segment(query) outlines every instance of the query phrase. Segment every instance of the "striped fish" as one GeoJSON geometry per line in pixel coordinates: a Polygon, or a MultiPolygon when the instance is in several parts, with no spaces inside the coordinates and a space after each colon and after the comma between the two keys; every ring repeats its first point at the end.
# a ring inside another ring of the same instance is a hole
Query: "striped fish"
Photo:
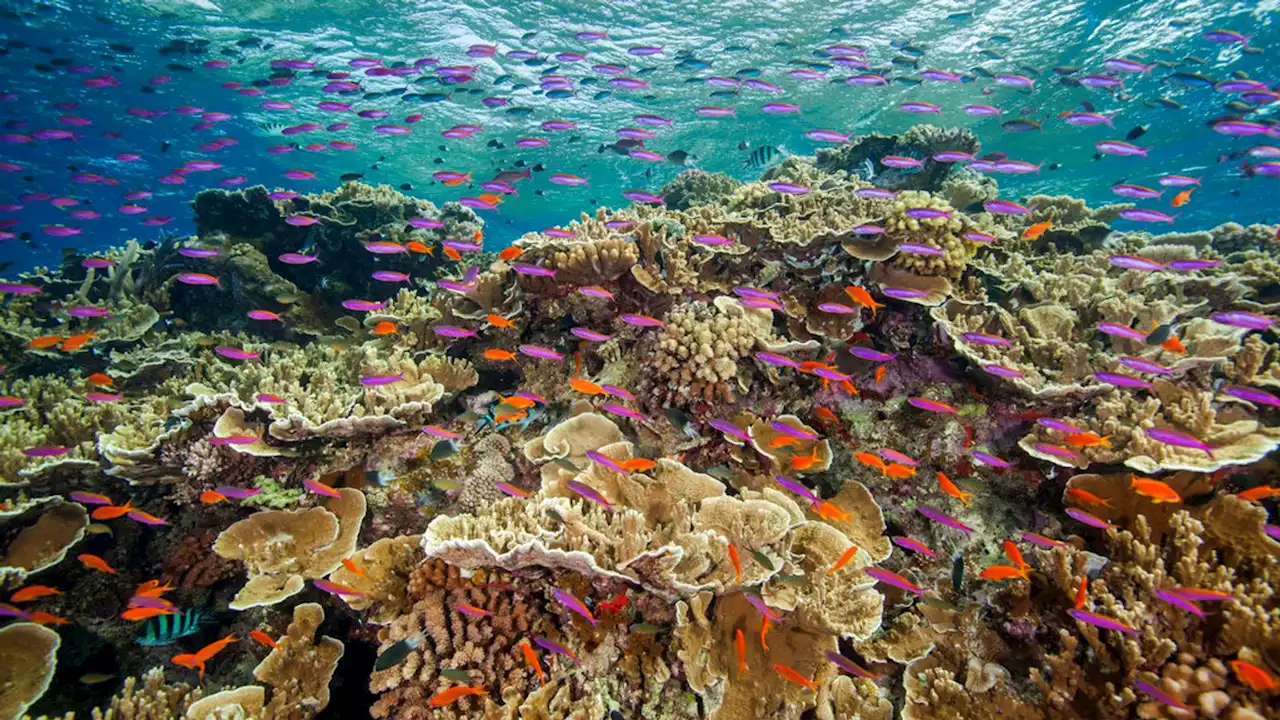
{"type": "Polygon", "coordinates": [[[772,146],[762,146],[753,150],[744,162],[743,167],[754,169],[761,169],[769,166],[776,161],[780,160],[783,154],[782,149],[772,146]]]}
{"type": "Polygon", "coordinates": [[[171,615],[160,615],[146,621],[135,641],[138,645],[149,647],[168,646],[178,639],[199,633],[202,624],[208,621],[202,610],[193,608],[171,615]]]}

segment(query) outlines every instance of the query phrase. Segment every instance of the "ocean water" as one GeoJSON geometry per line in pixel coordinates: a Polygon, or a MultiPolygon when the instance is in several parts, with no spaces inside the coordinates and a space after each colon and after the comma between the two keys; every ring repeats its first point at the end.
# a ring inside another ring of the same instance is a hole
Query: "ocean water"
{"type": "MultiPolygon", "coordinates": [[[[637,114],[657,114],[674,121],[646,145],[662,155],[682,149],[697,168],[751,178],[741,146],[773,145],[793,154],[812,154],[817,146],[803,132],[820,127],[852,134],[901,132],[919,121],[972,128],[988,151],[1045,166],[1036,175],[1000,177],[1005,197],[1042,193],[1074,195],[1095,205],[1116,199],[1108,188],[1118,181],[1150,186],[1161,173],[1203,177],[1203,185],[1173,226],[1179,230],[1205,229],[1228,219],[1244,223],[1274,220],[1275,183],[1243,178],[1238,154],[1252,140],[1216,134],[1207,126],[1235,96],[1170,78],[1181,70],[1221,81],[1240,73],[1272,83],[1270,47],[1280,36],[1273,20],[1277,2],[1060,2],[1021,0],[975,5],[958,2],[849,4],[798,0],[773,4],[766,13],[750,2],[711,2],[692,13],[687,3],[503,2],[90,2],[13,3],[1,21],[4,119],[18,135],[45,128],[71,129],[77,139],[0,144],[0,158],[22,167],[3,176],[0,203],[34,191],[75,198],[102,217],[78,222],[43,201],[4,214],[31,238],[0,243],[0,257],[20,268],[56,263],[64,246],[88,249],[194,231],[187,203],[194,193],[231,177],[297,191],[333,187],[344,173],[363,173],[365,182],[390,184],[437,203],[467,195],[467,187],[443,187],[429,177],[440,169],[470,172],[479,181],[518,162],[545,167],[487,219],[486,242],[493,248],[601,205],[624,205],[623,189],[657,189],[684,168],[600,151],[637,114]],[[1064,85],[1053,67],[1078,66],[1073,78],[1105,71],[1103,61],[1114,56],[1166,64],[1126,78],[1121,94],[1064,85]],[[415,75],[371,77],[348,62],[371,57],[390,65],[426,58],[478,68],[471,82],[442,87],[429,66],[415,75]],[[869,64],[894,80],[885,87],[850,87],[841,81],[857,71],[832,65],[827,46],[865,46],[869,64]],[[745,70],[782,88],[779,96],[743,87],[737,97],[716,97],[702,80],[712,75],[746,78],[745,70]],[[1151,148],[1148,158],[1095,157],[1094,142],[1122,138],[1138,125],[1148,128],[1136,144],[1151,148]],[[271,60],[313,61],[316,71],[297,71],[287,86],[266,86],[264,95],[239,94],[271,76],[271,60]],[[1086,101],[1112,118],[1113,127],[1069,127],[1056,116],[1086,101]],[[341,131],[262,137],[262,124],[351,123],[341,131]],[[619,64],[651,87],[615,90],[591,65],[619,64]],[[190,160],[215,160],[222,168],[188,175],[183,185],[163,185],[157,179],[190,160]],[[572,96],[554,99],[539,92],[539,77],[552,72],[574,81],[572,96]],[[126,190],[151,190],[145,215],[123,216],[116,211],[126,190]],[[1024,75],[1036,80],[1032,90],[999,86],[973,70],[1024,75]],[[1220,27],[1252,36],[1248,46],[1208,42],[1202,33],[1220,27]],[[322,93],[329,71],[349,72],[359,92],[322,93]],[[902,83],[934,68],[966,75],[974,81],[902,83]],[[372,127],[422,115],[406,136],[378,136],[372,127]],[[200,117],[175,113],[182,105],[230,115],[228,119],[200,129],[200,117]],[[993,104],[1004,112],[999,118],[969,118],[960,108],[969,103],[993,104]],[[941,116],[907,114],[896,107],[911,100],[941,105],[941,116]],[[564,189],[545,180],[557,171],[586,177],[591,185],[564,189]],[[483,126],[470,139],[448,140],[438,134],[457,123],[483,126]],[[701,104],[733,107],[735,118],[699,118],[692,111],[701,104]],[[46,224],[77,225],[83,233],[73,238],[50,237],[39,230],[46,224]],[[795,104],[800,112],[776,116],[759,110],[770,99],[795,104]],[[538,123],[556,118],[575,121],[574,131],[544,133],[538,123]],[[1019,118],[1042,123],[1039,131],[1009,132],[1001,124],[1019,118]],[[524,136],[548,136],[550,146],[523,151],[513,141],[524,136]],[[384,94],[406,92],[447,94],[439,103],[384,94]],[[78,172],[119,181],[111,186],[72,182],[78,172]],[[295,168],[315,171],[316,180],[291,182],[282,173],[295,168]],[[608,31],[605,40],[582,42],[573,36],[584,29],[608,31]],[[324,112],[315,106],[325,100],[351,104],[351,112],[324,112]],[[496,45],[494,57],[467,57],[472,44],[496,45]],[[824,79],[792,79],[787,70],[816,68],[824,79]],[[238,143],[211,153],[198,148],[225,136],[238,143]],[[540,59],[529,62],[504,57],[512,50],[534,50],[540,59]],[[86,89],[83,81],[106,74],[117,84],[86,89]],[[270,155],[267,148],[290,143],[305,147],[286,155],[270,155]],[[290,102],[293,110],[263,110],[263,100],[290,102]],[[163,227],[139,226],[151,215],[173,218],[163,227]],[[629,55],[637,46],[660,46],[658,56],[629,55]],[[584,53],[585,62],[557,62],[560,52],[584,53]],[[360,110],[385,110],[382,121],[358,118],[360,110]],[[89,126],[59,124],[64,114],[87,119],[89,126]],[[509,107],[486,108],[485,97],[506,98],[509,107]],[[332,140],[354,143],[353,151],[328,148],[332,140]],[[1159,105],[1159,97],[1178,102],[1179,110],[1159,105]]],[[[1274,104],[1256,106],[1255,118],[1271,116],[1274,104]]]]}

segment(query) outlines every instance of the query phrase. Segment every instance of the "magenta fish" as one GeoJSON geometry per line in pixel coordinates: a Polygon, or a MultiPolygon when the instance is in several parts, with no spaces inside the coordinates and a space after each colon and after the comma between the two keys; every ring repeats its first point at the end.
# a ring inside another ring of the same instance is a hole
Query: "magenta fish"
{"type": "Polygon", "coordinates": [[[441,337],[454,338],[469,338],[477,336],[477,331],[451,325],[440,325],[432,328],[433,333],[441,337]]]}
{"type": "Polygon", "coordinates": [[[1239,386],[1225,386],[1220,390],[1225,395],[1257,404],[1266,405],[1274,407],[1280,407],[1280,399],[1274,395],[1258,389],[1239,386]]]}
{"type": "Polygon", "coordinates": [[[900,547],[915,553],[923,555],[928,558],[932,559],[937,557],[937,553],[922,542],[914,538],[907,536],[891,536],[891,542],[900,547]]]}
{"type": "Polygon", "coordinates": [[[1069,615],[1080,622],[1096,626],[1102,628],[1116,631],[1131,635],[1137,635],[1137,630],[1122,623],[1114,618],[1094,613],[1080,609],[1072,608],[1067,611],[1069,615]]]}
{"type": "Polygon", "coordinates": [[[317,578],[312,581],[315,587],[320,590],[328,593],[340,596],[362,596],[362,593],[344,585],[320,578],[317,578]]]}
{"type": "Polygon", "coordinates": [[[760,596],[750,593],[743,592],[744,598],[766,618],[771,622],[776,623],[780,622],[784,619],[770,608],[760,596]]]}
{"type": "Polygon", "coordinates": [[[994,346],[1010,346],[1012,342],[1007,339],[982,333],[972,332],[967,332],[959,336],[966,341],[979,345],[994,346]]]}
{"type": "Polygon", "coordinates": [[[591,450],[585,451],[585,456],[593,462],[604,466],[614,471],[625,475],[630,473],[616,461],[597,451],[591,450]]]}
{"type": "Polygon", "coordinates": [[[921,397],[910,397],[907,402],[914,407],[931,412],[942,414],[949,414],[953,415],[956,413],[955,408],[945,403],[921,397]]]}
{"type": "Polygon", "coordinates": [[[978,450],[970,452],[971,457],[981,463],[989,466],[1004,469],[1012,467],[1012,463],[989,453],[978,450]]]}
{"type": "Polygon", "coordinates": [[[586,485],[575,480],[569,480],[564,484],[568,489],[586,499],[601,505],[607,509],[613,509],[612,504],[594,489],[586,485]]]}
{"type": "Polygon", "coordinates": [[[543,346],[528,344],[518,346],[518,351],[522,354],[536,359],[563,360],[564,355],[543,346]]]}
{"type": "Polygon", "coordinates": [[[1276,323],[1275,319],[1242,310],[1211,314],[1209,319],[1220,324],[1253,330],[1266,330],[1276,323]]]}
{"type": "Polygon", "coordinates": [[[803,429],[795,428],[781,421],[775,420],[770,423],[770,427],[777,432],[797,439],[810,441],[817,440],[820,435],[803,429]]]}
{"type": "Polygon", "coordinates": [[[1106,384],[1127,388],[1152,390],[1153,386],[1151,383],[1141,378],[1118,373],[1098,372],[1093,375],[1094,379],[1106,384]]]}
{"type": "Polygon", "coordinates": [[[1112,266],[1124,269],[1141,271],[1146,272],[1153,272],[1163,269],[1163,264],[1138,256],[1117,254],[1109,256],[1109,261],[1112,266]]]}
{"type": "Polygon", "coordinates": [[[1005,366],[997,364],[987,364],[981,366],[981,369],[989,374],[1008,379],[1020,379],[1025,377],[1025,374],[1015,369],[1005,366]]]}
{"type": "Polygon", "coordinates": [[[1206,612],[1192,601],[1174,592],[1168,590],[1158,589],[1152,593],[1158,598],[1178,608],[1202,618],[1206,617],[1206,612]]]}
{"type": "Polygon", "coordinates": [[[38,446],[24,449],[22,452],[26,457],[55,457],[67,454],[71,451],[68,447],[49,445],[47,446],[38,446]]]}
{"type": "Polygon", "coordinates": [[[1148,695],[1163,704],[1192,716],[1197,714],[1196,710],[1166,693],[1150,683],[1143,680],[1135,680],[1134,687],[1138,690],[1148,695]]]}
{"type": "Polygon", "coordinates": [[[576,656],[564,647],[552,641],[540,636],[535,636],[534,641],[537,645],[548,651],[568,658],[575,663],[579,662],[576,656]]]}
{"type": "Polygon", "coordinates": [[[1143,430],[1144,434],[1151,439],[1161,443],[1177,447],[1202,451],[1211,459],[1213,459],[1213,448],[1206,443],[1190,435],[1172,430],[1159,428],[1149,428],[1143,430]]]}
{"type": "Polygon", "coordinates": [[[622,314],[619,319],[623,322],[630,325],[638,327],[660,327],[664,324],[662,321],[646,315],[638,314],[622,314]]]}
{"type": "Polygon", "coordinates": [[[613,403],[605,403],[600,407],[605,411],[618,416],[625,417],[635,420],[643,420],[645,417],[635,410],[613,403]]]}
{"type": "Polygon", "coordinates": [[[361,385],[370,386],[383,386],[404,381],[404,374],[397,374],[395,375],[376,375],[362,376],[359,381],[361,385]]]}
{"type": "Polygon", "coordinates": [[[591,342],[606,342],[613,337],[587,328],[579,327],[570,328],[570,333],[579,338],[591,342]]]}
{"type": "Polygon", "coordinates": [[[852,346],[848,348],[849,353],[857,358],[874,362],[883,363],[892,361],[897,358],[896,354],[883,352],[870,348],[859,346],[852,346]]]}
{"type": "Polygon", "coordinates": [[[865,574],[880,582],[893,586],[914,594],[921,598],[926,594],[924,589],[912,583],[900,574],[881,568],[873,566],[867,566],[862,569],[865,574]]]}
{"type": "Polygon", "coordinates": [[[263,492],[261,488],[246,489],[233,487],[222,486],[214,488],[217,492],[229,498],[236,499],[246,499],[260,494],[263,492]]]}
{"type": "Polygon", "coordinates": [[[1115,530],[1115,526],[1106,520],[1089,513],[1078,508],[1070,507],[1065,510],[1067,515],[1076,520],[1092,527],[1099,529],[1115,530]]]}
{"type": "Polygon", "coordinates": [[[217,346],[214,350],[217,355],[233,360],[256,360],[260,358],[260,353],[246,350],[229,346],[217,346]]]}
{"type": "Polygon", "coordinates": [[[1132,370],[1151,374],[1166,375],[1172,373],[1171,369],[1140,357],[1128,356],[1122,356],[1117,358],[1117,362],[1132,370]]]}
{"type": "Polygon", "coordinates": [[[554,598],[567,608],[587,619],[594,626],[597,622],[597,620],[583,601],[572,595],[557,588],[553,592],[554,598]]]}
{"type": "Polygon", "coordinates": [[[786,367],[796,368],[800,368],[800,363],[790,358],[770,352],[764,351],[755,353],[756,359],[769,364],[778,365],[786,367]]]}
{"type": "Polygon", "coordinates": [[[932,507],[922,505],[917,507],[917,512],[929,519],[945,526],[962,531],[967,536],[971,534],[973,530],[956,519],[932,507]]]}
{"type": "Polygon", "coordinates": [[[714,429],[743,441],[749,441],[750,437],[747,432],[738,426],[728,421],[717,418],[710,420],[708,424],[714,429]]]}
{"type": "Polygon", "coordinates": [[[774,475],[775,481],[788,490],[797,494],[816,505],[820,502],[820,499],[808,488],[796,481],[781,475],[774,475]]]}

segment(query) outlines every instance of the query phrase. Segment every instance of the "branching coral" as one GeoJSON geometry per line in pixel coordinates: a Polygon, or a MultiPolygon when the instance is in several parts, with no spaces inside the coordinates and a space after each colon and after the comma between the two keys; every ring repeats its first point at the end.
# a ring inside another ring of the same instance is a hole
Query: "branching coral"
{"type": "Polygon", "coordinates": [[[712,303],[693,301],[671,308],[658,335],[654,369],[657,373],[655,392],[672,399],[695,398],[711,402],[731,400],[737,392],[745,392],[748,379],[743,361],[760,343],[774,340],[772,329],[772,310],[746,308],[733,298],[719,297],[712,303]]]}

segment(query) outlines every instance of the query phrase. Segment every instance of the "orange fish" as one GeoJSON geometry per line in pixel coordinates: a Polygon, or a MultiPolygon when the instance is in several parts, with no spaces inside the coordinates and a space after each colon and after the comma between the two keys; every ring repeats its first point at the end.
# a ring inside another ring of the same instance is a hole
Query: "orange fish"
{"type": "Polygon", "coordinates": [[[173,585],[165,584],[161,585],[159,580],[151,580],[139,585],[134,592],[135,597],[154,598],[159,598],[166,593],[175,589],[173,585]]]}
{"type": "Polygon", "coordinates": [[[1170,204],[1174,207],[1181,207],[1189,202],[1193,191],[1193,189],[1187,189],[1177,194],[1172,200],[1170,204]]]}
{"type": "Polygon", "coordinates": [[[417,240],[411,240],[404,245],[408,250],[415,253],[433,255],[435,250],[431,247],[417,240]]]}
{"type": "Polygon", "coordinates": [[[799,439],[790,435],[781,434],[771,440],[769,444],[771,448],[778,448],[797,444],[801,441],[799,439]]]}
{"type": "Polygon", "coordinates": [[[137,607],[128,609],[119,616],[126,620],[137,622],[146,620],[161,615],[171,615],[177,612],[175,608],[147,607],[137,607]]]}
{"type": "Polygon", "coordinates": [[[527,417],[528,413],[522,410],[504,411],[498,410],[494,415],[494,420],[498,423],[517,422],[527,417]]]}
{"type": "Polygon", "coordinates": [[[855,397],[859,396],[860,394],[854,385],[849,380],[841,380],[838,386],[848,395],[855,397]]]}
{"type": "Polygon", "coordinates": [[[134,510],[129,513],[129,518],[141,523],[151,525],[163,525],[167,524],[164,519],[149,513],[139,510],[134,510]]]}
{"type": "Polygon", "coordinates": [[[883,366],[876,367],[875,374],[875,382],[877,385],[881,384],[884,378],[887,371],[887,366],[883,366]]]}
{"type": "Polygon", "coordinates": [[[504,201],[504,197],[502,195],[490,193],[484,193],[477,195],[477,198],[490,205],[499,205],[504,201]]]}
{"type": "Polygon", "coordinates": [[[494,361],[514,361],[517,357],[515,353],[510,351],[494,348],[490,348],[482,351],[482,356],[486,359],[494,361]]]}
{"type": "Polygon", "coordinates": [[[741,628],[735,630],[735,646],[738,658],[738,676],[739,678],[748,673],[748,667],[746,663],[745,650],[745,639],[741,628]]]}
{"type": "Polygon", "coordinates": [[[1024,559],[1018,547],[1010,540],[1005,539],[1002,544],[1003,551],[1008,559],[1019,569],[1026,569],[1030,566],[1024,559]]]}
{"type": "Polygon", "coordinates": [[[28,614],[28,619],[32,622],[41,625],[50,625],[48,624],[60,625],[71,624],[71,620],[42,611],[35,611],[28,614]]]}
{"type": "Polygon", "coordinates": [[[484,232],[478,230],[473,233],[473,241],[479,241],[483,240],[484,236],[484,232]]]}
{"type": "Polygon", "coordinates": [[[839,507],[828,501],[821,501],[812,509],[815,513],[825,520],[837,522],[850,522],[850,513],[841,510],[839,507]]]}
{"type": "Polygon", "coordinates": [[[487,322],[495,327],[502,329],[508,329],[516,327],[514,322],[499,315],[490,313],[486,315],[487,322]]]}
{"type": "Polygon", "coordinates": [[[467,183],[471,181],[471,174],[469,172],[459,176],[450,178],[446,180],[442,180],[441,183],[446,186],[456,186],[467,183]]]}
{"type": "Polygon", "coordinates": [[[520,395],[514,395],[510,397],[502,398],[501,404],[507,405],[519,409],[527,409],[536,404],[534,400],[520,395]]]}
{"type": "Polygon", "coordinates": [[[1131,475],[1130,487],[1139,495],[1150,498],[1155,504],[1170,503],[1179,503],[1183,500],[1175,490],[1166,483],[1158,480],[1131,475]]]}
{"type": "Polygon", "coordinates": [[[732,543],[728,543],[728,553],[735,572],[736,583],[742,583],[742,568],[740,558],[735,545],[732,543]]]}
{"type": "Polygon", "coordinates": [[[60,343],[60,350],[64,352],[72,352],[79,349],[95,336],[94,332],[89,332],[81,333],[67,338],[60,343]]]}
{"type": "Polygon", "coordinates": [[[1072,499],[1085,504],[1112,507],[1109,500],[1103,498],[1091,492],[1078,488],[1067,488],[1066,495],[1072,499]]]}
{"type": "Polygon", "coordinates": [[[1247,502],[1253,502],[1272,497],[1280,496],[1280,488],[1262,485],[1246,490],[1236,494],[1236,497],[1247,502]]]}
{"type": "Polygon", "coordinates": [[[877,469],[883,473],[888,469],[882,458],[873,453],[867,452],[858,452],[853,455],[857,461],[863,465],[877,469]]]}
{"type": "Polygon", "coordinates": [[[949,479],[943,472],[939,471],[936,474],[941,490],[945,493],[961,501],[966,507],[970,505],[971,499],[974,495],[973,493],[964,492],[949,479]]]}
{"type": "Polygon", "coordinates": [[[1069,435],[1065,440],[1066,444],[1075,448],[1086,448],[1098,446],[1110,448],[1110,436],[1100,436],[1092,432],[1083,432],[1069,435]]]}
{"type": "Polygon", "coordinates": [[[499,258],[504,261],[511,261],[520,257],[524,252],[522,248],[515,246],[509,246],[500,252],[499,258]]]}
{"type": "Polygon", "coordinates": [[[372,328],[371,333],[375,336],[385,336],[395,334],[398,332],[398,327],[393,321],[380,321],[372,328]]]}
{"type": "Polygon", "coordinates": [[[199,499],[201,503],[206,504],[217,504],[215,503],[226,501],[227,497],[223,494],[215,490],[205,490],[200,494],[199,499]]]}
{"type": "Polygon", "coordinates": [[[763,617],[760,632],[760,640],[763,651],[767,654],[769,650],[767,643],[767,636],[770,626],[770,622],[767,617],[763,617]]]}
{"type": "Polygon", "coordinates": [[[1169,339],[1162,343],[1161,346],[1166,351],[1177,354],[1186,354],[1187,350],[1176,335],[1172,335],[1169,339]]]}
{"type": "Polygon", "coordinates": [[[827,571],[826,575],[832,575],[849,563],[854,557],[858,550],[858,546],[854,545],[847,549],[830,569],[827,571]]]}
{"type": "Polygon", "coordinates": [[[262,645],[270,648],[274,650],[278,648],[278,644],[268,634],[263,631],[258,629],[253,629],[249,634],[251,638],[262,645]]]}
{"type": "Polygon", "coordinates": [[[52,335],[34,338],[26,344],[27,349],[40,350],[48,349],[57,345],[64,340],[64,336],[52,335]]]}
{"type": "Polygon", "coordinates": [[[916,471],[914,467],[894,463],[887,466],[884,472],[887,477],[898,479],[903,479],[911,477],[915,475],[916,471]]]}
{"type": "Polygon", "coordinates": [[[1280,685],[1274,675],[1262,668],[1242,660],[1233,660],[1230,664],[1238,679],[1247,685],[1256,692],[1271,691],[1277,689],[1280,685]]]}
{"type": "Polygon", "coordinates": [[[201,661],[207,661],[229,645],[239,640],[233,632],[224,637],[207,645],[197,652],[196,655],[201,661]]]}
{"type": "Polygon", "coordinates": [[[583,378],[571,378],[568,383],[571,388],[580,392],[590,395],[594,395],[605,394],[606,391],[599,385],[583,378]]]}
{"type": "Polygon", "coordinates": [[[1087,598],[1088,581],[1087,576],[1082,576],[1074,600],[1074,607],[1077,609],[1083,609],[1087,598]]]}
{"type": "Polygon", "coordinates": [[[526,663],[530,665],[535,671],[540,680],[540,684],[545,685],[546,681],[544,672],[537,654],[527,640],[523,640],[520,644],[526,663]]]}
{"type": "Polygon", "coordinates": [[[443,249],[444,254],[448,259],[459,263],[462,259],[461,254],[455,249],[446,245],[443,249]]]}
{"type": "Polygon", "coordinates": [[[817,685],[794,669],[788,666],[779,664],[772,666],[777,673],[786,680],[805,687],[813,692],[817,692],[817,685]]]}
{"type": "Polygon", "coordinates": [[[838,417],[828,408],[817,406],[815,409],[815,414],[822,422],[830,424],[838,424],[839,422],[838,417]]]}
{"type": "Polygon", "coordinates": [[[1021,578],[1026,579],[1028,575],[1028,569],[1004,565],[994,565],[983,570],[979,575],[983,579],[993,581],[1004,581],[1016,578],[1021,578]]]}
{"type": "Polygon", "coordinates": [[[107,520],[119,518],[135,510],[131,500],[127,500],[124,505],[113,505],[96,508],[90,516],[96,520],[107,520]]]}
{"type": "Polygon", "coordinates": [[[1054,226],[1052,220],[1047,220],[1036,224],[1029,227],[1024,231],[1022,236],[1024,240],[1037,240],[1049,229],[1054,226]]]}
{"type": "Polygon", "coordinates": [[[854,303],[863,307],[870,309],[874,319],[877,309],[885,306],[875,301],[868,291],[861,287],[852,285],[845,288],[846,293],[854,303]]]}
{"type": "Polygon", "coordinates": [[[657,464],[655,461],[647,458],[633,458],[619,463],[621,467],[630,472],[646,472],[655,468],[657,464]]]}
{"type": "Polygon", "coordinates": [[[101,372],[91,374],[86,378],[87,382],[93,385],[100,386],[109,386],[113,384],[113,378],[101,372]]]}
{"type": "Polygon", "coordinates": [[[489,693],[483,687],[475,686],[456,686],[447,689],[431,697],[428,702],[431,707],[436,708],[450,705],[462,698],[467,696],[480,695],[486,695],[489,693]]]}
{"type": "Polygon", "coordinates": [[[812,449],[810,454],[793,456],[791,460],[791,465],[794,470],[801,471],[807,471],[819,462],[818,450],[819,446],[815,444],[812,449]]]}
{"type": "Polygon", "coordinates": [[[57,589],[49,586],[35,585],[22,588],[15,592],[10,598],[10,602],[15,603],[20,603],[32,601],[44,597],[63,594],[57,589]]]}
{"type": "Polygon", "coordinates": [[[366,577],[365,571],[361,568],[350,558],[343,558],[341,562],[345,568],[354,574],[362,578],[366,577]]]}
{"type": "Polygon", "coordinates": [[[103,559],[95,555],[84,553],[77,556],[77,559],[87,568],[110,574],[116,574],[117,571],[109,566],[103,559]]]}

